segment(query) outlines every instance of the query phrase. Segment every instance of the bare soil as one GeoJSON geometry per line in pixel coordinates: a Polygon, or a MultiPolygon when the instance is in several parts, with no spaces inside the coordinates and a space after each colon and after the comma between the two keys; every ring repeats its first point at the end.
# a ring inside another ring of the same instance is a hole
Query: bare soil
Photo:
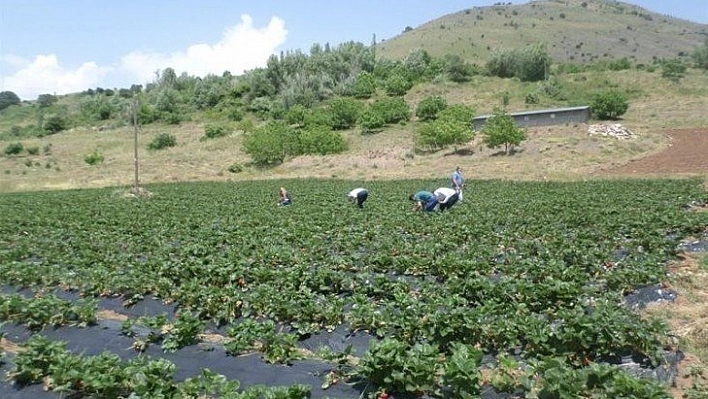
{"type": "Polygon", "coordinates": [[[683,175],[708,174],[708,128],[691,128],[666,131],[666,135],[669,140],[669,145],[665,150],[630,162],[624,165],[609,168],[603,172],[609,175],[654,176],[683,175]]]}

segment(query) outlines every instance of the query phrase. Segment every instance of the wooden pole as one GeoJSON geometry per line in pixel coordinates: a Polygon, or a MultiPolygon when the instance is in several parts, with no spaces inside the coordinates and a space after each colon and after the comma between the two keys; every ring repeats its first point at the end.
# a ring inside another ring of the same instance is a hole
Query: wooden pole
{"type": "Polygon", "coordinates": [[[139,131],[137,116],[137,111],[139,104],[138,98],[134,98],[133,103],[132,111],[133,111],[134,137],[134,165],[135,173],[134,190],[136,195],[140,194],[139,193],[139,168],[138,145],[138,129],[139,131]]]}

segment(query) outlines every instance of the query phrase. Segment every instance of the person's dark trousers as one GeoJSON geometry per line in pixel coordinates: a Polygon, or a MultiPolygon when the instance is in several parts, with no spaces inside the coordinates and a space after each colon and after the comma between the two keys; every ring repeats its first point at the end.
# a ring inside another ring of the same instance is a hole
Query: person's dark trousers
{"type": "Polygon", "coordinates": [[[357,205],[359,208],[363,208],[363,204],[368,198],[368,191],[366,190],[364,190],[357,193],[356,202],[357,200],[357,205]]]}
{"type": "Polygon", "coordinates": [[[439,207],[440,211],[444,211],[452,207],[459,199],[459,193],[454,193],[445,203],[441,203],[439,207]]]}

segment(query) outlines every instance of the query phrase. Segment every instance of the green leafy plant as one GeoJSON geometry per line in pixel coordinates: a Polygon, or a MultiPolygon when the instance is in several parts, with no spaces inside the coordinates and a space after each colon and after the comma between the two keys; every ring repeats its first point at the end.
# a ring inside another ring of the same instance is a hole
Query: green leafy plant
{"type": "Polygon", "coordinates": [[[84,161],[89,165],[95,165],[100,164],[104,162],[104,156],[100,151],[96,150],[93,151],[93,152],[89,154],[84,157],[84,161]]]}
{"type": "Polygon", "coordinates": [[[167,148],[173,147],[177,145],[177,142],[175,136],[169,133],[162,133],[157,136],[148,144],[147,148],[150,150],[161,150],[167,148]]]}

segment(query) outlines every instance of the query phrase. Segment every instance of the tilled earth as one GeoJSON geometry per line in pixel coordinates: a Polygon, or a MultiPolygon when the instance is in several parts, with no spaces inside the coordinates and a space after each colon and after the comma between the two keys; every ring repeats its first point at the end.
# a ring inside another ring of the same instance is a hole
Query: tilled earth
{"type": "Polygon", "coordinates": [[[671,140],[669,147],[658,153],[636,160],[624,165],[607,169],[603,173],[611,175],[644,176],[695,175],[708,174],[708,128],[691,128],[687,129],[670,130],[665,133],[671,140]]]}

